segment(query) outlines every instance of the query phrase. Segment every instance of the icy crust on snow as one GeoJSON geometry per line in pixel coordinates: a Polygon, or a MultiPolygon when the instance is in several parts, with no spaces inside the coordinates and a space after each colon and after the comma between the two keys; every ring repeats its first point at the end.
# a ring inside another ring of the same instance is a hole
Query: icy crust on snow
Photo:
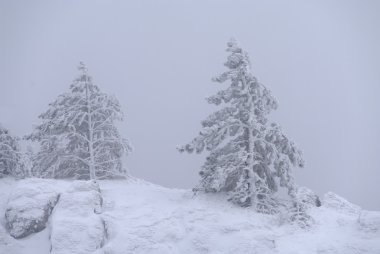
{"type": "MultiPolygon", "coordinates": [[[[199,194],[195,196],[190,190],[169,189],[136,179],[131,178],[127,180],[100,181],[98,186],[95,182],[51,180],[35,180],[32,185],[37,189],[56,190],[61,195],[50,217],[46,229],[22,239],[16,240],[5,230],[5,217],[0,216],[0,253],[21,254],[37,253],[42,254],[52,253],[57,254],[91,254],[180,254],[184,253],[205,254],[265,254],[355,254],[366,253],[371,254],[380,253],[380,212],[362,210],[334,193],[327,193],[321,201],[322,207],[309,206],[308,212],[314,222],[310,227],[300,228],[297,224],[284,221],[281,216],[259,214],[249,208],[240,208],[226,201],[226,197],[219,194],[199,194]]],[[[21,183],[13,180],[0,179],[0,213],[5,214],[7,202],[21,183]]],[[[316,199],[310,198],[310,204],[314,203],[316,199]]]]}
{"type": "Polygon", "coordinates": [[[66,192],[62,193],[60,199],[52,216],[51,227],[51,253],[56,254],[85,254],[94,253],[97,249],[101,248],[105,240],[105,233],[104,222],[98,214],[101,212],[102,199],[99,186],[96,182],[76,181],[70,186],[66,192]]]}
{"type": "Polygon", "coordinates": [[[5,214],[6,226],[11,236],[15,238],[22,238],[34,233],[39,232],[45,228],[50,215],[59,197],[59,193],[49,180],[31,179],[27,179],[19,182],[10,196],[6,208],[5,214]]]}

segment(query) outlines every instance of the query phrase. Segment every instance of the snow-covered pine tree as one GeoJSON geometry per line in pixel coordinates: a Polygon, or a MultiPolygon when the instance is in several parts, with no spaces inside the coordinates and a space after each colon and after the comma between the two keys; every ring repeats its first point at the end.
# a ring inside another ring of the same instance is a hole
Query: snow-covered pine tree
{"type": "Polygon", "coordinates": [[[81,62],[79,68],[80,74],[73,82],[70,87],[70,92],[61,95],[49,105],[49,109],[40,116],[42,123],[36,127],[33,133],[26,138],[40,142],[41,150],[34,156],[34,174],[44,177],[63,178],[71,177],[79,179],[97,179],[119,177],[126,175],[122,163],[122,157],[131,150],[128,141],[121,137],[114,121],[121,121],[124,117],[117,99],[104,93],[93,83],[92,78],[88,75],[86,66],[81,62]]]}
{"type": "Polygon", "coordinates": [[[17,137],[11,135],[7,129],[5,129],[0,123],[0,177],[7,175],[17,176],[20,168],[22,167],[21,158],[22,158],[20,150],[19,141],[17,137]]]}
{"type": "Polygon", "coordinates": [[[229,192],[231,201],[242,206],[254,206],[259,212],[272,213],[276,206],[276,201],[273,197],[279,186],[286,187],[291,196],[294,189],[294,184],[291,170],[293,166],[302,167],[304,163],[301,152],[281,131],[279,126],[274,123],[268,124],[268,114],[277,108],[277,103],[271,92],[252,75],[248,54],[241,48],[235,40],[231,39],[227,45],[227,50],[230,54],[225,65],[228,70],[212,80],[220,83],[229,82],[229,87],[206,99],[209,103],[217,105],[225,103],[225,107],[210,115],[206,120],[202,121],[202,129],[197,137],[191,143],[179,148],[180,152],[195,152],[200,153],[206,149],[210,152],[200,172],[201,179],[199,189],[208,192],[229,192]]]}

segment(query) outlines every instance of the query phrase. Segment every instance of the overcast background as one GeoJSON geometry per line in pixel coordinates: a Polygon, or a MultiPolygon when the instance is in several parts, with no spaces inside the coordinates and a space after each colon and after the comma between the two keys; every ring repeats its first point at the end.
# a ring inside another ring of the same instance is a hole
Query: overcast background
{"type": "Polygon", "coordinates": [[[120,131],[133,142],[136,151],[127,159],[129,171],[134,175],[167,187],[191,188],[198,182],[198,170],[205,156],[180,154],[174,148],[191,140],[200,131],[200,121],[217,108],[207,104],[204,98],[217,90],[219,85],[211,82],[211,77],[224,70],[226,41],[232,36],[236,37],[250,54],[254,73],[261,82],[270,88],[281,106],[270,118],[282,124],[283,129],[303,150],[307,167],[295,171],[297,181],[321,194],[330,190],[367,209],[380,209],[380,169],[379,165],[380,139],[380,11],[380,1],[214,1],[54,1],[36,1],[0,0],[0,122],[15,134],[20,136],[31,132],[33,123],[38,123],[38,117],[59,94],[68,90],[71,81],[76,77],[78,61],[84,61],[98,86],[104,91],[115,95],[120,101],[126,116],[120,131]]]}

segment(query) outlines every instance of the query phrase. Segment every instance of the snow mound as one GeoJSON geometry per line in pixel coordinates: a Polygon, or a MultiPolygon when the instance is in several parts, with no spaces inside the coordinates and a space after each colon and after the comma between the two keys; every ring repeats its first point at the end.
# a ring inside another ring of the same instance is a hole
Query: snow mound
{"type": "Polygon", "coordinates": [[[6,222],[6,226],[11,236],[15,238],[22,238],[34,233],[39,232],[45,228],[50,215],[59,197],[59,194],[50,181],[37,179],[28,179],[20,181],[9,198],[6,208],[5,216],[6,222]]]}
{"type": "Polygon", "coordinates": [[[56,254],[80,254],[93,253],[102,246],[105,240],[105,233],[104,222],[98,214],[101,210],[102,198],[100,192],[99,185],[95,182],[76,181],[70,186],[66,192],[62,193],[60,199],[52,216],[51,227],[51,244],[52,248],[51,253],[56,254]]]}
{"type": "Polygon", "coordinates": [[[95,181],[74,181],[72,183],[67,191],[70,192],[89,192],[94,191],[100,193],[100,189],[99,184],[95,181]]]}
{"type": "Polygon", "coordinates": [[[329,192],[324,195],[323,204],[323,206],[329,208],[336,210],[340,212],[352,215],[359,215],[361,210],[362,209],[358,206],[351,203],[342,197],[332,192],[329,192]]]}

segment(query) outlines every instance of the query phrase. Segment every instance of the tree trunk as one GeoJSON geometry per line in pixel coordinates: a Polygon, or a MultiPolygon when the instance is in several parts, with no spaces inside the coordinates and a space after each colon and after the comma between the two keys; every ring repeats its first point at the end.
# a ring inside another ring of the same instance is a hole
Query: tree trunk
{"type": "Polygon", "coordinates": [[[90,179],[92,180],[96,180],[95,165],[94,155],[93,142],[93,131],[92,126],[91,107],[89,97],[88,85],[87,80],[87,76],[86,79],[86,95],[87,109],[88,119],[89,137],[89,141],[88,146],[90,163],[89,164],[89,169],[90,179]]]}

